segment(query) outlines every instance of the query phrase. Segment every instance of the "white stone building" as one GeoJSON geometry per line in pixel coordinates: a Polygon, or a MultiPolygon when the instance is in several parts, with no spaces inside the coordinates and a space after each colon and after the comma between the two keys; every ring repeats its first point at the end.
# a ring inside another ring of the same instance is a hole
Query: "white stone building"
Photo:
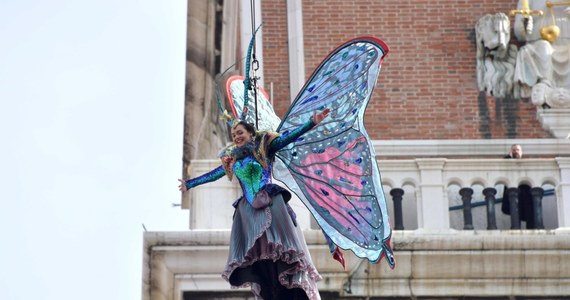
{"type": "MultiPolygon", "coordinates": [[[[430,140],[374,141],[392,225],[395,219],[391,191],[397,187],[403,190],[403,230],[393,230],[392,242],[397,266],[392,271],[385,261],[373,265],[345,251],[347,266],[346,272],[331,258],[323,236],[302,204],[296,199],[291,200],[315,264],[324,279],[319,284],[322,299],[570,299],[570,139],[493,139],[489,140],[430,140]],[[473,188],[473,204],[485,200],[481,190],[491,187],[497,190],[496,198],[501,198],[503,185],[514,186],[523,182],[550,192],[543,197],[543,216],[545,229],[536,230],[510,229],[510,219],[502,214],[496,204],[497,230],[488,230],[485,206],[473,207],[473,230],[464,230],[463,211],[450,209],[462,203],[458,190],[465,187],[473,188]],[[521,144],[527,156],[552,158],[533,158],[518,160],[491,158],[507,151],[513,143],[521,144]]],[[[253,299],[248,289],[232,290],[220,275],[226,261],[233,208],[230,204],[240,195],[237,183],[221,180],[191,190],[182,201],[182,209],[189,211],[189,230],[182,232],[145,232],[143,249],[142,300],[227,299],[253,299]]],[[[224,1],[222,49],[214,47],[213,17],[219,10],[219,1],[190,1],[189,5],[189,37],[196,53],[205,53],[206,61],[203,66],[189,61],[187,77],[204,78],[193,92],[197,98],[212,98],[210,90],[213,79],[208,54],[218,53],[223,62],[235,60],[236,53],[228,50],[239,48],[243,54],[252,30],[243,20],[250,20],[249,12],[238,7],[249,7],[249,1],[224,1]],[[230,28],[241,28],[242,35],[237,37],[226,31],[230,28]],[[239,13],[225,15],[232,10],[239,13]]],[[[192,165],[192,177],[218,167],[218,160],[196,160],[191,156],[184,166],[192,165]]],[[[289,8],[288,17],[295,19],[299,1],[287,1],[289,8]]],[[[292,74],[291,85],[301,85],[303,74],[292,74]]],[[[304,64],[299,58],[292,57],[291,64],[304,64]]],[[[196,131],[199,125],[186,131],[196,131]]],[[[299,30],[292,26],[289,31],[299,30]]],[[[292,37],[291,43],[299,42],[292,37]]]]}

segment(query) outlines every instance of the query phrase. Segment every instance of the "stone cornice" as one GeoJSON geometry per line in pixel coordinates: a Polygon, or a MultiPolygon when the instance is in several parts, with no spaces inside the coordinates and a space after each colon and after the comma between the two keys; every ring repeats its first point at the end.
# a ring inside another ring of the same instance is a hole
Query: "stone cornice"
{"type": "Polygon", "coordinates": [[[490,139],[488,140],[376,140],[372,141],[378,159],[397,157],[493,157],[500,158],[508,153],[511,145],[518,144],[522,145],[524,157],[549,156],[553,157],[564,156],[570,156],[570,139],[490,139]]]}

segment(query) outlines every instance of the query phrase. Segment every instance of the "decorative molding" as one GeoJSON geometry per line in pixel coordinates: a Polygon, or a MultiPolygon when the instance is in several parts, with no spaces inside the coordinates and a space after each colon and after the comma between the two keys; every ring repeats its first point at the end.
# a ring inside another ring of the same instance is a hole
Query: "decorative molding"
{"type": "Polygon", "coordinates": [[[411,157],[415,158],[424,157],[492,157],[501,158],[509,152],[511,145],[518,144],[522,145],[524,157],[535,156],[570,156],[570,139],[499,139],[477,140],[467,139],[465,140],[373,140],[372,144],[375,150],[377,159],[382,159],[394,157],[411,157]]]}
{"type": "Polygon", "coordinates": [[[561,109],[563,108],[555,109],[551,108],[549,109],[537,109],[537,117],[544,129],[551,133],[551,134],[557,138],[564,139],[570,139],[570,109],[561,109]]]}
{"type": "MultiPolygon", "coordinates": [[[[319,284],[319,291],[337,292],[348,297],[412,297],[443,297],[451,295],[464,295],[486,297],[522,296],[553,297],[570,294],[570,269],[560,267],[560,263],[570,259],[570,231],[550,230],[537,230],[529,231],[519,230],[497,231],[480,230],[459,231],[425,230],[394,231],[392,239],[398,267],[392,271],[384,261],[377,264],[370,264],[349,252],[345,252],[347,270],[343,271],[335,260],[331,259],[324,239],[320,230],[303,230],[314,262],[323,279],[319,284]],[[345,293],[347,285],[351,290],[351,295],[345,293]]],[[[248,289],[233,290],[220,276],[227,255],[230,231],[190,231],[186,232],[145,232],[143,236],[146,254],[145,263],[151,263],[161,269],[154,268],[143,275],[143,300],[173,299],[180,300],[184,291],[211,291],[213,295],[217,293],[243,292],[248,289]],[[158,282],[156,276],[162,276],[158,282]]]]}

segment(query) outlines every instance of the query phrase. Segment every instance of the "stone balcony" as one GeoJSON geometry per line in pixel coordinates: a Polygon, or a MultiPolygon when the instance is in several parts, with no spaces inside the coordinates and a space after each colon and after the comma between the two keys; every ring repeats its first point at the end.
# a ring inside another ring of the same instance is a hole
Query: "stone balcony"
{"type": "MultiPolygon", "coordinates": [[[[570,294],[570,140],[478,140],[474,141],[398,141],[375,142],[375,146],[391,220],[393,220],[393,202],[389,191],[398,188],[403,190],[403,230],[394,230],[392,240],[397,266],[392,271],[384,261],[373,265],[347,253],[347,270],[343,271],[339,264],[330,258],[324,238],[307,211],[297,198],[291,202],[296,212],[314,261],[324,278],[319,287],[323,299],[380,299],[394,297],[409,299],[420,297],[455,299],[470,297],[559,299],[570,294]],[[485,208],[473,208],[474,230],[463,230],[462,213],[449,209],[461,203],[460,188],[473,188],[473,202],[483,200],[481,190],[491,187],[502,193],[502,185],[515,186],[521,183],[554,191],[543,199],[545,230],[510,230],[508,219],[497,210],[498,230],[486,230],[485,208]],[[512,143],[522,143],[526,158],[519,160],[496,159],[507,152],[512,143]]],[[[230,203],[240,195],[239,186],[224,179],[192,190],[181,206],[189,211],[189,232],[146,232],[143,284],[143,299],[195,299],[199,297],[207,299],[243,299],[249,296],[248,290],[231,290],[228,283],[221,279],[220,273],[225,263],[233,208],[230,203]]],[[[193,177],[219,166],[217,159],[192,162],[193,177]]]]}

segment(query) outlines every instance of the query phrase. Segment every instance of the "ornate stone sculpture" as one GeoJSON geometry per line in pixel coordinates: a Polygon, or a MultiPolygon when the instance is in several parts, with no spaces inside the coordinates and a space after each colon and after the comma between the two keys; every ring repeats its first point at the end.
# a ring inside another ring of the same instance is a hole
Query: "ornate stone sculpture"
{"type": "Polygon", "coordinates": [[[559,6],[547,7],[547,0],[535,0],[530,2],[530,9],[543,11],[543,15],[526,16],[520,15],[515,15],[514,33],[519,42],[525,43],[519,50],[517,57],[514,80],[520,84],[521,90],[521,96],[525,98],[530,97],[535,105],[540,106],[546,105],[551,108],[570,108],[570,8],[559,6]]]}
{"type": "Polygon", "coordinates": [[[509,43],[510,39],[510,22],[508,17],[502,13],[498,13],[493,15],[489,14],[482,17],[476,24],[477,60],[477,78],[478,86],[480,91],[486,91],[488,95],[494,96],[498,98],[504,98],[508,96],[513,96],[518,98],[518,87],[514,81],[515,63],[517,52],[517,47],[509,43]]]}
{"type": "Polygon", "coordinates": [[[570,1],[561,1],[553,2],[541,0],[528,1],[521,0],[518,4],[519,9],[510,12],[515,14],[514,33],[521,45],[520,49],[510,43],[510,29],[509,18],[504,14],[486,15],[479,19],[476,25],[477,59],[477,79],[479,90],[498,98],[530,98],[533,104],[537,106],[537,117],[543,127],[554,136],[560,138],[570,138],[570,1]]]}

